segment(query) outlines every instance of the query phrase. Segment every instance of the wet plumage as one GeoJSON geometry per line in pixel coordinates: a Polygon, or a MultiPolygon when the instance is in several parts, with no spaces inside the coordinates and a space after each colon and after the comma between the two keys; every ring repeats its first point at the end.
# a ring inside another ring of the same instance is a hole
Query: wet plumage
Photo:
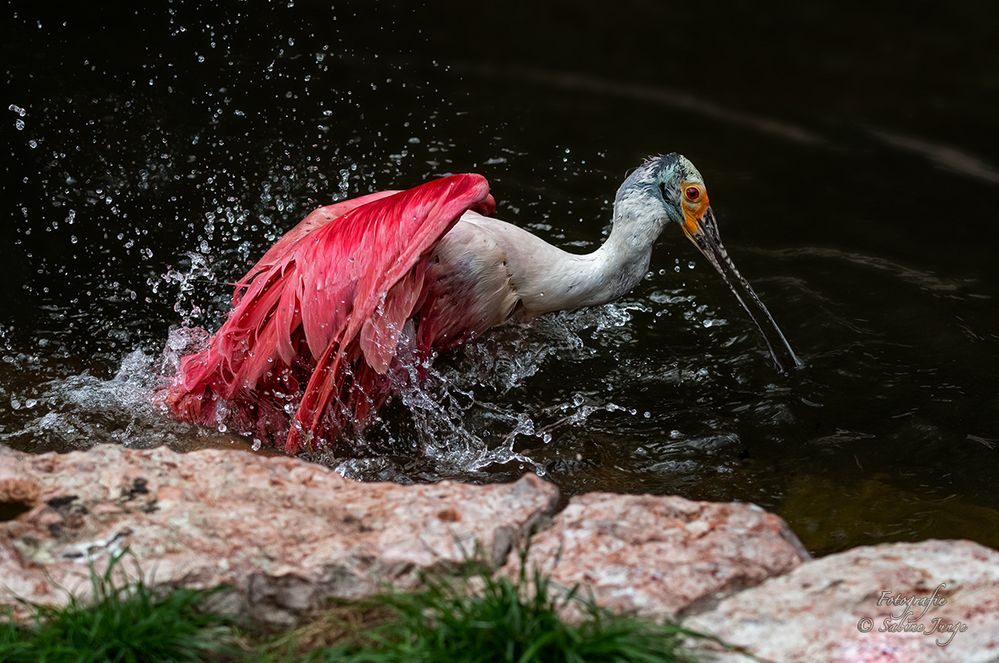
{"type": "Polygon", "coordinates": [[[612,232],[601,248],[587,255],[570,254],[513,225],[491,217],[496,207],[485,178],[472,174],[453,175],[403,191],[379,192],[315,210],[271,247],[236,285],[231,313],[204,350],[183,358],[178,373],[164,395],[166,404],[177,418],[211,426],[223,424],[277,443],[282,436],[287,453],[333,444],[349,426],[361,431],[370,414],[391,395],[392,373],[404,365],[420,367],[435,353],[452,347],[514,317],[529,318],[546,312],[607,303],[634,287],[647,271],[653,245],[667,223],[677,222],[725,277],[763,332],[780,369],[797,362],[769,314],[737,272],[721,246],[700,175],[684,157],[674,154],[648,160],[625,181],[616,196],[612,232]]]}

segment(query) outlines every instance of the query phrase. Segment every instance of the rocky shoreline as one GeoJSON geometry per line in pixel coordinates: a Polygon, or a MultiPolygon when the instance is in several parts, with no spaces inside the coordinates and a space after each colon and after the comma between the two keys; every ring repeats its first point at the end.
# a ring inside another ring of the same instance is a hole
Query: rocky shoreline
{"type": "MultiPolygon", "coordinates": [[[[127,547],[141,564],[148,583],[159,588],[227,586],[216,608],[276,629],[300,623],[331,599],[353,599],[373,595],[388,584],[401,589],[415,587],[423,572],[458,573],[473,555],[485,560],[499,573],[515,573],[524,541],[534,532],[526,560],[565,587],[580,585],[600,604],[615,611],[680,622],[770,661],[999,661],[999,552],[969,541],[929,541],[860,547],[813,561],[783,520],[751,504],[696,502],[673,496],[642,496],[593,493],[574,497],[557,513],[558,489],[531,474],[511,484],[473,485],[450,482],[408,486],[350,481],[322,466],[292,458],[263,456],[239,451],[204,450],[181,454],[165,448],[138,450],[102,444],[87,452],[35,455],[0,447],[0,602],[18,615],[25,609],[16,599],[56,605],[66,601],[65,588],[86,596],[89,566],[127,547]]],[[[752,660],[740,654],[718,652],[719,660],[752,660]]]]}

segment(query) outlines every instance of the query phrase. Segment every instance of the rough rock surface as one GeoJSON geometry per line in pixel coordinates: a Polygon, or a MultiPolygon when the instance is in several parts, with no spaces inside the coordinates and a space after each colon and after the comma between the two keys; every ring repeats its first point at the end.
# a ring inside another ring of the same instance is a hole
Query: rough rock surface
{"type": "Polygon", "coordinates": [[[274,625],[291,624],[331,597],[351,598],[370,594],[391,583],[400,588],[414,585],[421,570],[444,570],[462,564],[478,545],[499,567],[513,543],[555,508],[557,489],[531,474],[512,484],[479,486],[445,482],[433,485],[364,484],[345,479],[321,466],[290,458],[258,456],[241,452],[208,450],[179,454],[164,448],[134,451],[107,444],[82,453],[30,455],[0,447],[0,603],[11,603],[14,596],[51,605],[66,600],[58,585],[87,594],[88,560],[103,570],[111,553],[128,545],[154,586],[233,587],[224,597],[226,609],[274,625]]]}
{"type": "MultiPolygon", "coordinates": [[[[166,449],[132,450],[110,445],[72,454],[23,454],[0,446],[0,602],[23,612],[15,597],[50,605],[66,601],[65,587],[87,598],[88,562],[102,570],[113,552],[129,547],[153,587],[231,587],[214,607],[276,626],[294,624],[331,598],[357,598],[379,591],[388,583],[400,588],[415,586],[422,571],[455,571],[478,549],[507,574],[518,571],[518,543],[538,524],[546,528],[535,534],[527,561],[566,587],[581,585],[605,608],[681,620],[769,661],[891,662],[922,661],[999,662],[999,553],[968,541],[930,541],[859,548],[812,561],[782,519],[751,504],[694,502],[677,497],[589,494],[576,497],[552,520],[558,490],[531,474],[512,484],[480,486],[446,482],[416,486],[348,481],[324,467],[296,459],[213,449],[179,454],[166,449]],[[906,609],[896,603],[877,605],[882,592],[917,601],[907,622],[889,619],[906,609]],[[909,625],[908,632],[883,632],[886,616],[894,626],[909,625]],[[942,623],[958,631],[924,635],[942,623]]],[[[719,652],[719,660],[750,661],[739,653],[719,652]]]]}
{"type": "MultiPolygon", "coordinates": [[[[690,618],[685,625],[698,630],[712,632],[762,658],[774,661],[823,661],[831,663],[961,662],[968,663],[999,661],[999,552],[968,541],[930,541],[859,547],[804,564],[785,576],[774,578],[721,602],[714,610],[690,618]],[[905,617],[906,604],[878,603],[884,591],[892,594],[884,599],[923,600],[909,606],[913,613],[905,617]],[[967,630],[941,633],[934,624],[964,624],[967,630]],[[881,629],[902,626],[911,630],[895,631],[881,629]],[[950,640],[946,647],[936,644],[950,640]]],[[[726,661],[750,661],[745,657],[730,653],[718,659],[726,661]]]]}
{"type": "MultiPolygon", "coordinates": [[[[647,616],[670,619],[708,608],[720,598],[791,570],[810,557],[782,519],[752,504],[696,502],[673,496],[641,496],[592,493],[572,498],[565,510],[555,517],[553,526],[533,538],[527,561],[529,569],[539,568],[564,587],[583,586],[599,604],[618,612],[636,612],[647,616]]],[[[515,550],[508,564],[507,573],[515,573],[520,563],[515,550]]]]}

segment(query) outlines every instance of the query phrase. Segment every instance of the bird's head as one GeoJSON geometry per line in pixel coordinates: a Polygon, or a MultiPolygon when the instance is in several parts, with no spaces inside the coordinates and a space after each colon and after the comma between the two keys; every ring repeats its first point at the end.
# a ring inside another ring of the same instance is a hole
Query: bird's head
{"type": "Polygon", "coordinates": [[[649,160],[651,182],[670,222],[679,224],[689,238],[699,232],[702,223],[713,224],[713,217],[703,177],[693,164],[681,154],[672,153],[667,155],[649,160]]]}
{"type": "Polygon", "coordinates": [[[667,225],[677,224],[686,236],[715,268],[757,325],[763,336],[779,369],[786,372],[801,365],[773,318],[745,278],[740,274],[722,243],[703,177],[688,159],[676,152],[649,159],[632,175],[633,192],[639,192],[645,206],[667,225]]]}

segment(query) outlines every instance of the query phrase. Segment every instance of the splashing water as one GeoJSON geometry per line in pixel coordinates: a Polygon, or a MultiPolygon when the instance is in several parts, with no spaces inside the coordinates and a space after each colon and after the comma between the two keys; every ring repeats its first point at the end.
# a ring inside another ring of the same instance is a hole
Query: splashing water
{"type": "MultiPolygon", "coordinates": [[[[545,473],[545,462],[531,457],[529,450],[538,445],[548,445],[559,431],[571,427],[583,427],[593,413],[626,410],[610,402],[594,403],[581,394],[574,394],[570,401],[536,408],[517,402],[506,402],[501,398],[513,391],[523,390],[549,357],[571,360],[592,354],[579,335],[583,328],[596,324],[598,331],[618,325],[629,318],[625,310],[611,305],[599,310],[554,316],[538,325],[512,325],[501,329],[494,339],[468,345],[453,355],[420,365],[404,362],[402,372],[393,375],[395,395],[384,413],[376,413],[370,426],[362,432],[346,433],[353,457],[346,460],[322,449],[306,456],[331,466],[346,476],[362,479],[378,478],[405,481],[455,477],[487,479],[499,471],[545,473]]],[[[130,356],[110,385],[127,375],[145,388],[144,397],[170,381],[178,369],[180,357],[205,347],[209,334],[201,328],[178,327],[171,330],[163,354],[155,360],[139,352],[146,364],[139,366],[137,357],[130,356]]],[[[227,431],[222,411],[217,432],[241,435],[256,450],[262,443],[248,432],[227,431]]],[[[123,399],[117,406],[127,411],[135,402],[123,399]]],[[[289,395],[288,416],[294,415],[294,395],[289,395]]],[[[163,406],[143,411],[163,416],[163,406]]]]}
{"type": "Polygon", "coordinates": [[[68,448],[81,448],[97,442],[112,442],[146,448],[165,444],[177,444],[186,429],[162,422],[162,413],[150,396],[161,378],[156,368],[158,359],[137,349],[124,357],[118,370],[110,379],[99,378],[87,371],[62,379],[42,382],[38,396],[22,401],[12,398],[11,407],[28,415],[23,428],[10,432],[0,433],[0,440],[5,442],[24,437],[35,437],[45,440],[47,445],[68,448]]]}
{"type": "MultiPolygon", "coordinates": [[[[193,153],[187,161],[155,148],[137,159],[139,170],[115,169],[114,175],[99,183],[66,173],[62,160],[52,161],[45,182],[66,211],[45,230],[58,235],[70,224],[76,229],[67,240],[86,255],[95,250],[124,252],[139,269],[144,289],[124,265],[109,264],[91,277],[90,305],[99,307],[67,326],[61,310],[52,321],[54,345],[31,360],[47,364],[56,347],[68,356],[91,351],[92,363],[74,372],[72,366],[47,367],[53,378],[29,386],[34,398],[14,397],[14,403],[31,402],[0,428],[5,442],[28,448],[79,449],[101,441],[147,446],[164,443],[183,449],[210,444],[232,445],[244,439],[221,423],[214,432],[167,420],[153,393],[171,379],[182,355],[201,348],[228,310],[229,283],[271,243],[315,204],[325,204],[379,188],[376,178],[395,185],[415,158],[424,157],[423,171],[405,178],[415,182],[447,173],[456,144],[447,138],[413,136],[408,121],[403,139],[391,146],[359,133],[320,145],[297,145],[304,154],[294,154],[288,136],[279,130],[261,147],[264,173],[224,167],[208,171],[198,168],[199,151],[226,149],[218,124],[252,122],[255,116],[242,110],[228,115],[211,105],[214,126],[179,138],[193,153]],[[158,245],[148,226],[127,220],[158,205],[175,219],[155,222],[156,228],[179,227],[176,247],[158,245]],[[187,181],[204,194],[190,208],[177,207],[173,182],[187,181]],[[94,226],[105,213],[117,218],[119,231],[94,242],[94,226]],[[151,316],[172,324],[165,343],[144,324],[151,316]],[[110,325],[111,344],[99,341],[110,325]],[[258,180],[256,195],[249,182],[258,180]]],[[[584,425],[591,413],[615,411],[613,403],[581,395],[540,405],[523,396],[529,382],[545,364],[569,353],[593,354],[576,332],[590,322],[602,329],[628,317],[625,309],[609,307],[603,313],[556,317],[532,327],[513,327],[438,361],[424,381],[404,380],[393,403],[353,445],[373,458],[344,459],[318,453],[315,457],[353,476],[393,477],[483,476],[498,467],[544,473],[545,462],[531,457],[531,447],[549,444],[559,429],[584,425]],[[504,402],[505,395],[518,392],[516,402],[504,402]]],[[[325,134],[341,115],[348,121],[359,102],[348,93],[320,113],[319,128],[325,134]]],[[[160,119],[143,145],[174,142],[180,137],[160,119]]],[[[487,159],[490,164],[507,168],[514,158],[528,154],[504,147],[503,156],[487,159]]],[[[565,163],[563,147],[549,156],[562,170],[579,166],[565,163]]],[[[314,61],[325,72],[329,61],[321,52],[314,61]]],[[[531,200],[527,204],[543,217],[549,212],[531,200]]],[[[246,444],[259,449],[263,442],[246,435],[246,444]]],[[[69,277],[73,262],[58,269],[69,277]]],[[[150,118],[157,115],[151,106],[144,109],[150,118]]]]}

